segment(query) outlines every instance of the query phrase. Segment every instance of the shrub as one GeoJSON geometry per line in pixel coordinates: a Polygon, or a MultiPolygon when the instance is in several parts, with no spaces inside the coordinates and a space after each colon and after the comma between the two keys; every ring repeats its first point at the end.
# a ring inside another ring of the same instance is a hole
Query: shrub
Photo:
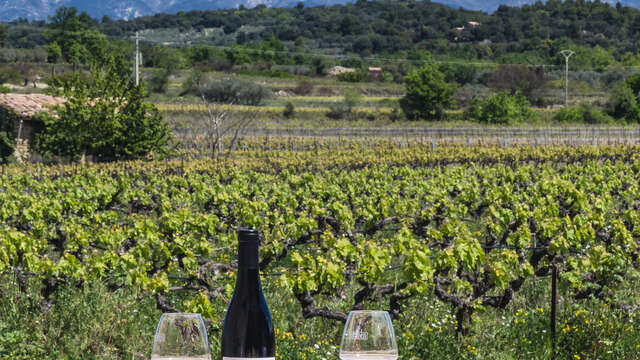
{"type": "Polygon", "coordinates": [[[638,122],[640,119],[640,108],[637,102],[637,96],[629,85],[625,83],[615,88],[606,106],[607,113],[617,119],[623,119],[630,122],[638,122]]]}
{"type": "Polygon", "coordinates": [[[594,108],[588,104],[583,104],[577,107],[563,108],[556,113],[553,118],[556,121],[564,123],[575,123],[598,124],[611,124],[615,122],[615,119],[600,110],[594,108]]]}
{"type": "Polygon", "coordinates": [[[170,73],[167,71],[162,71],[160,72],[156,72],[149,80],[149,91],[156,93],[166,93],[168,89],[169,83],[169,79],[170,73]]]}
{"type": "Polygon", "coordinates": [[[5,113],[4,116],[0,117],[0,163],[6,163],[13,152],[15,145],[14,137],[13,132],[13,120],[9,114],[5,113]],[[5,119],[4,121],[1,119],[5,119]]]}
{"type": "Polygon", "coordinates": [[[283,116],[288,119],[294,116],[295,111],[295,107],[293,103],[290,100],[285,106],[283,113],[283,116]]]}
{"type": "Polygon", "coordinates": [[[362,95],[357,91],[351,90],[347,90],[344,95],[344,103],[350,112],[352,111],[353,107],[357,106],[361,101],[362,99],[362,95]]]}
{"type": "Polygon", "coordinates": [[[507,90],[511,92],[519,91],[530,101],[534,101],[545,87],[547,82],[547,79],[543,69],[539,67],[534,68],[523,65],[515,66],[509,66],[505,65],[500,67],[494,72],[490,74],[486,80],[486,85],[499,90],[507,90]]]}
{"type": "Polygon", "coordinates": [[[508,125],[532,122],[537,120],[537,114],[531,109],[528,101],[521,93],[517,92],[512,96],[508,92],[504,91],[488,98],[481,100],[474,100],[465,114],[465,118],[469,120],[483,123],[492,124],[508,125]]]}
{"type": "Polygon", "coordinates": [[[354,72],[347,72],[337,75],[337,79],[340,81],[351,82],[361,82],[365,80],[367,76],[367,73],[363,71],[356,71],[354,72]]]}
{"type": "Polygon", "coordinates": [[[18,84],[22,82],[22,77],[20,73],[14,69],[7,67],[0,67],[0,84],[7,83],[13,83],[18,84]]]}
{"type": "Polygon", "coordinates": [[[10,89],[4,86],[1,86],[0,84],[0,94],[5,93],[10,93],[11,91],[10,89]]]}
{"type": "Polygon", "coordinates": [[[268,90],[262,86],[253,82],[237,79],[225,79],[210,84],[200,89],[200,93],[209,101],[224,103],[229,103],[247,105],[260,105],[263,100],[269,96],[268,90]]]}
{"type": "Polygon", "coordinates": [[[427,64],[417,71],[410,72],[405,78],[406,88],[406,94],[400,101],[400,105],[409,120],[424,119],[433,121],[442,119],[444,115],[444,109],[453,107],[455,103],[452,96],[454,92],[453,88],[445,82],[443,74],[433,65],[427,64]]]}
{"type": "Polygon", "coordinates": [[[313,84],[310,82],[306,81],[302,81],[297,84],[296,88],[294,88],[293,92],[297,95],[298,95],[302,96],[311,94],[311,93],[313,89],[313,84]]]}
{"type": "Polygon", "coordinates": [[[334,105],[330,106],[330,110],[326,114],[327,117],[331,119],[338,120],[344,119],[350,112],[350,111],[345,105],[341,104],[337,105],[334,105]]]}

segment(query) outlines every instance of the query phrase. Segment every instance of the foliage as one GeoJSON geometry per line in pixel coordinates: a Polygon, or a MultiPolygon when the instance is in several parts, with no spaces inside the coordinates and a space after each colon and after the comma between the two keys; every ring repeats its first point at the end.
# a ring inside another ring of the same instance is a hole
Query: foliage
{"type": "Polygon", "coordinates": [[[58,55],[60,54],[71,63],[78,64],[86,64],[92,61],[104,61],[106,58],[108,45],[106,36],[97,30],[97,23],[84,11],[78,14],[78,10],[74,7],[65,7],[63,6],[57,9],[54,16],[50,17],[50,21],[47,25],[47,36],[49,43],[47,49],[49,57],[49,62],[57,62],[58,55]],[[59,54],[56,45],[60,48],[59,54]]]}
{"type": "Polygon", "coordinates": [[[288,102],[287,102],[283,111],[283,116],[288,119],[293,117],[295,114],[295,108],[294,104],[290,101],[288,102]]]}
{"type": "Polygon", "coordinates": [[[363,70],[356,70],[358,71],[349,72],[345,72],[337,75],[336,78],[341,81],[350,82],[361,82],[365,80],[367,76],[367,73],[363,70]]]}
{"type": "Polygon", "coordinates": [[[168,89],[169,85],[169,80],[170,72],[166,70],[161,70],[156,72],[155,72],[149,80],[149,91],[156,93],[166,93],[168,89]]]}
{"type": "Polygon", "coordinates": [[[344,103],[345,105],[348,109],[350,111],[362,101],[362,94],[359,92],[355,90],[346,90],[344,96],[344,103]]]}
{"type": "Polygon", "coordinates": [[[7,29],[5,25],[4,24],[0,24],[0,47],[7,47],[8,43],[7,39],[8,37],[7,33],[7,29]]]}
{"type": "Polygon", "coordinates": [[[512,95],[505,91],[481,100],[477,99],[472,101],[471,105],[465,113],[465,117],[469,120],[488,124],[511,125],[522,123],[529,123],[537,120],[537,115],[531,108],[526,98],[518,92],[512,95]]]}
{"type": "Polygon", "coordinates": [[[425,65],[420,70],[409,73],[405,78],[406,88],[406,94],[400,101],[400,105],[409,120],[423,119],[432,121],[442,119],[444,114],[444,110],[454,106],[453,94],[454,92],[453,88],[445,82],[443,74],[435,67],[431,65],[425,65]]]}
{"type": "Polygon", "coordinates": [[[207,100],[220,103],[226,103],[257,106],[261,104],[263,100],[269,96],[268,90],[262,86],[254,82],[240,79],[223,79],[203,86],[199,89],[199,93],[203,95],[207,100]]]}
{"type": "Polygon", "coordinates": [[[547,79],[543,70],[541,67],[515,66],[502,66],[494,72],[489,74],[485,85],[501,91],[507,90],[514,94],[517,91],[521,92],[530,102],[534,102],[540,97],[540,93],[545,87],[547,79]]]}
{"type": "Polygon", "coordinates": [[[51,42],[45,46],[45,49],[47,53],[47,61],[50,63],[55,63],[59,62],[62,57],[62,50],[60,46],[59,46],[57,42],[51,42]]]}
{"type": "Polygon", "coordinates": [[[625,121],[635,123],[640,121],[640,107],[638,104],[638,94],[634,92],[629,83],[624,83],[618,85],[614,90],[606,105],[607,113],[617,119],[621,119],[625,121]]]}
{"type": "Polygon", "coordinates": [[[14,69],[10,67],[0,67],[0,84],[9,83],[20,84],[22,79],[22,77],[20,73],[14,69]]]}
{"type": "Polygon", "coordinates": [[[14,132],[14,122],[13,124],[14,115],[6,110],[0,108],[0,163],[4,164],[13,153],[15,145],[14,132]]]}
{"type": "Polygon", "coordinates": [[[310,95],[313,89],[313,85],[311,82],[307,81],[302,81],[298,83],[296,87],[293,91],[296,95],[304,96],[305,95],[310,95]]]}
{"type": "Polygon", "coordinates": [[[611,124],[615,123],[615,119],[599,109],[595,109],[588,104],[582,104],[576,107],[562,108],[554,115],[553,120],[564,123],[575,123],[598,124],[611,124]]]}
{"type": "Polygon", "coordinates": [[[134,85],[128,63],[122,59],[111,57],[104,66],[92,65],[90,81],[82,81],[80,76],[74,76],[72,80],[65,83],[61,94],[67,99],[64,105],[58,108],[55,116],[44,116],[45,129],[37,135],[35,146],[38,152],[48,156],[53,155],[76,159],[84,155],[93,155],[97,160],[133,159],[147,156],[153,152],[160,152],[170,139],[169,131],[159,112],[154,106],[144,102],[145,92],[143,87],[134,85]]]}
{"type": "MultiPolygon", "coordinates": [[[[153,303],[162,312],[180,310],[204,312],[216,327],[233,285],[232,262],[237,242],[234,229],[241,225],[259,228],[264,237],[260,255],[264,274],[278,274],[267,282],[274,286],[266,292],[289,304],[274,317],[298,326],[322,323],[336,335],[349,310],[371,306],[390,310],[404,345],[410,347],[412,330],[417,345],[444,343],[434,347],[414,347],[405,354],[409,359],[424,359],[428,352],[455,346],[454,354],[475,357],[468,345],[481,352],[488,344],[466,342],[498,329],[499,337],[518,335],[508,329],[525,320],[538,332],[542,318],[510,315],[528,298],[527,284],[547,282],[551,264],[559,267],[563,303],[581,303],[613,312],[629,291],[629,284],[638,282],[638,248],[632,233],[640,224],[636,211],[640,180],[635,146],[603,147],[441,147],[428,152],[429,145],[396,150],[394,142],[382,143],[376,151],[338,151],[324,148],[304,155],[281,151],[268,162],[251,151],[229,160],[184,162],[143,162],[8,169],[0,183],[7,191],[0,193],[0,272],[16,276],[10,294],[31,299],[32,314],[56,309],[46,317],[54,323],[60,318],[85,320],[62,308],[89,309],[101,304],[82,306],[83,293],[73,292],[88,284],[130,297],[132,303],[153,303]],[[338,321],[301,321],[315,317],[338,321]]],[[[600,351],[588,341],[604,334],[562,338],[576,351],[600,351]]],[[[639,331],[631,316],[620,313],[619,329],[639,331]]],[[[584,330],[595,331],[602,325],[585,326],[583,317],[574,315],[584,330]]],[[[533,350],[535,345],[516,344],[507,351],[533,350]]],[[[111,301],[110,296],[96,296],[94,301],[111,301]]],[[[122,316],[104,310],[98,316],[122,316]]],[[[576,327],[573,315],[562,318],[576,327]]],[[[5,341],[11,350],[16,350],[15,341],[5,341]]],[[[103,330],[99,323],[87,331],[103,330]]],[[[5,291],[0,291],[0,301],[6,301],[5,291]]],[[[501,340],[496,347],[513,342],[501,340]]]]}

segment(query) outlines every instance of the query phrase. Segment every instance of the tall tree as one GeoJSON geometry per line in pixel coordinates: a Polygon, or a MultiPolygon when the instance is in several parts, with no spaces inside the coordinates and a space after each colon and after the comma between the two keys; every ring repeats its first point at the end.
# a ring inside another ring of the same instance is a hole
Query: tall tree
{"type": "Polygon", "coordinates": [[[8,44],[7,40],[8,38],[7,30],[5,25],[4,24],[0,24],[0,47],[6,47],[8,44]]]}
{"type": "Polygon", "coordinates": [[[170,132],[160,113],[155,106],[144,102],[146,93],[143,86],[136,86],[131,76],[129,64],[123,58],[110,56],[104,65],[93,62],[90,81],[82,80],[78,74],[59,91],[67,99],[66,103],[57,109],[56,116],[49,116],[44,119],[44,130],[36,138],[36,148],[41,154],[61,156],[76,159],[84,155],[92,155],[98,160],[106,161],[120,159],[132,159],[144,157],[150,153],[162,151],[170,139],[170,132]]]}
{"type": "Polygon", "coordinates": [[[406,88],[406,96],[399,100],[401,106],[408,119],[413,120],[419,119],[432,120],[441,120],[444,116],[444,110],[453,107],[455,103],[453,99],[453,88],[444,81],[444,76],[434,65],[428,64],[420,69],[409,73],[405,78],[406,88]]]}

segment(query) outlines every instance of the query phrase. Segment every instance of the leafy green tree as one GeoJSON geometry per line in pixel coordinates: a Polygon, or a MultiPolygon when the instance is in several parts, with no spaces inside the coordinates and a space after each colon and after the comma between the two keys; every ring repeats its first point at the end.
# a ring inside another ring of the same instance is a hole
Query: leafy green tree
{"type": "Polygon", "coordinates": [[[465,118],[469,120],[488,124],[511,125],[521,123],[529,123],[537,120],[538,116],[530,107],[530,105],[525,96],[518,92],[513,95],[506,91],[504,91],[483,100],[474,100],[465,113],[465,118]]]}
{"type": "Polygon", "coordinates": [[[56,42],[52,42],[45,46],[45,50],[47,53],[47,61],[50,63],[55,63],[59,62],[62,56],[62,51],[60,46],[56,42]]]}
{"type": "Polygon", "coordinates": [[[65,104],[57,108],[56,116],[44,116],[44,130],[36,136],[35,147],[37,151],[46,156],[54,155],[76,159],[83,155],[93,155],[97,160],[106,161],[118,159],[132,159],[144,157],[152,152],[161,152],[170,139],[170,132],[160,113],[154,105],[143,102],[146,94],[143,86],[136,86],[131,77],[129,64],[121,57],[109,57],[104,65],[92,64],[90,81],[83,81],[79,75],[74,76],[72,80],[66,82],[60,92],[67,100],[65,104]]]}
{"type": "Polygon", "coordinates": [[[47,26],[47,37],[51,43],[57,43],[61,50],[61,54],[70,62],[75,64],[82,63],[88,63],[90,58],[100,61],[104,61],[108,45],[106,36],[95,29],[97,22],[94,20],[85,12],[78,14],[78,10],[73,7],[61,7],[56,10],[55,15],[49,18],[50,22],[47,26]]]}
{"type": "Polygon", "coordinates": [[[434,65],[428,64],[416,71],[412,71],[405,77],[406,89],[406,95],[400,101],[400,105],[409,120],[423,119],[432,121],[444,118],[444,110],[452,107],[456,104],[453,99],[454,89],[444,81],[444,76],[434,65]]]}

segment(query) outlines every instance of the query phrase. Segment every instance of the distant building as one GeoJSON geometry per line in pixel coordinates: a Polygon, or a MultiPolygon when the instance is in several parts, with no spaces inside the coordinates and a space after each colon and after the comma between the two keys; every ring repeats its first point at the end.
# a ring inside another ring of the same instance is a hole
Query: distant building
{"type": "Polygon", "coordinates": [[[40,94],[17,94],[12,93],[8,94],[0,94],[0,129],[13,128],[13,138],[24,140],[28,143],[32,143],[34,131],[44,126],[36,117],[37,114],[50,111],[53,106],[64,104],[65,98],[56,97],[40,94]]]}
{"type": "Polygon", "coordinates": [[[370,79],[373,80],[380,80],[382,76],[382,68],[378,67],[368,67],[368,74],[370,79]]]}
{"type": "Polygon", "coordinates": [[[356,72],[356,69],[352,68],[348,68],[340,66],[335,66],[327,71],[328,76],[337,76],[344,73],[355,72],[356,72]]]}

